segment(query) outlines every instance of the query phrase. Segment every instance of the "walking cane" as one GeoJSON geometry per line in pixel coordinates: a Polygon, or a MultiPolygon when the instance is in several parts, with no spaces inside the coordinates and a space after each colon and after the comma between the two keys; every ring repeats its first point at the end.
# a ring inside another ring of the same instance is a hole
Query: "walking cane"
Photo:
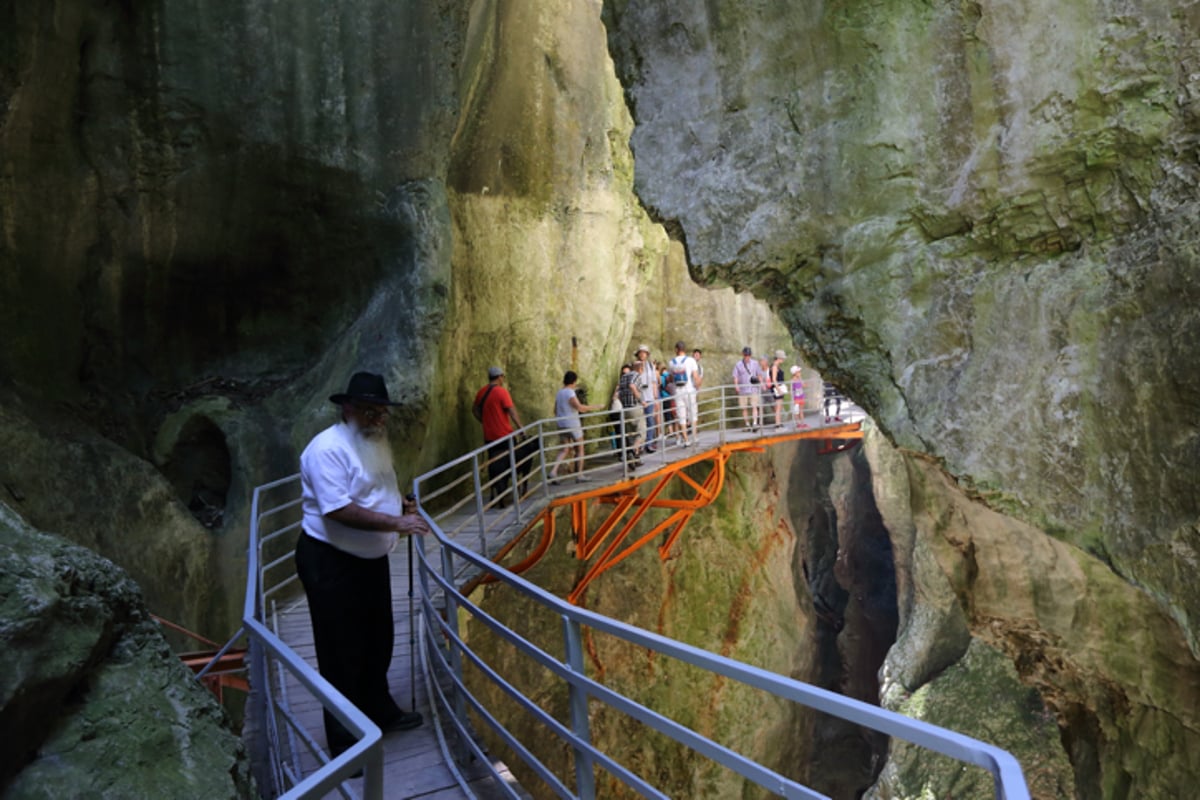
{"type": "MultiPolygon", "coordinates": [[[[407,537],[408,553],[408,593],[410,664],[410,708],[414,713],[416,710],[416,687],[415,658],[414,598],[413,565],[414,554],[413,547],[413,537],[410,533],[407,537]]],[[[411,494],[406,499],[415,502],[415,496],[411,494]]]]}

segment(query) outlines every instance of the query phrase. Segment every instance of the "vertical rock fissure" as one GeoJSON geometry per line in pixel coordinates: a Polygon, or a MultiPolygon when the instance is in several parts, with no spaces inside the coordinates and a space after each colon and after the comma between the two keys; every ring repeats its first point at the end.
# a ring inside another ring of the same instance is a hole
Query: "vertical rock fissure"
{"type": "MultiPolygon", "coordinates": [[[[796,461],[790,488],[794,524],[798,535],[797,594],[802,606],[810,603],[816,620],[812,642],[816,653],[811,681],[819,686],[868,703],[879,704],[879,668],[896,637],[898,616],[895,573],[890,539],[872,494],[869,467],[859,448],[831,457],[816,456],[816,447],[811,443],[796,461]]],[[[809,785],[833,798],[856,798],[876,780],[887,756],[888,737],[826,715],[815,715],[811,730],[809,785]]]]}

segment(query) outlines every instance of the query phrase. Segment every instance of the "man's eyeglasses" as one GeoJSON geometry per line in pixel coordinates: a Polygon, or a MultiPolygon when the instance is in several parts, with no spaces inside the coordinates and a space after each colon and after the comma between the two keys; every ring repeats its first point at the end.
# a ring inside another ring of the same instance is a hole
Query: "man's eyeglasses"
{"type": "Polygon", "coordinates": [[[375,421],[388,416],[391,413],[387,406],[373,405],[355,405],[354,408],[357,413],[369,421],[375,421]]]}

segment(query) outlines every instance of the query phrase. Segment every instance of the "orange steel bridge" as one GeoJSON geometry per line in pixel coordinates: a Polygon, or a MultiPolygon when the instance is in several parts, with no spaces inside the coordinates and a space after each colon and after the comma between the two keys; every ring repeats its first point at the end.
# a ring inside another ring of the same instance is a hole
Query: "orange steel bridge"
{"type": "MultiPolygon", "coordinates": [[[[714,501],[723,489],[728,459],[737,452],[763,452],[766,447],[785,442],[808,439],[821,441],[820,454],[839,452],[852,446],[863,437],[861,421],[838,425],[784,432],[743,440],[732,440],[673,460],[644,475],[625,477],[617,482],[551,498],[492,559],[499,564],[539,529],[542,535],[525,557],[506,568],[518,575],[536,565],[549,550],[556,535],[559,509],[569,508],[573,554],[580,562],[595,559],[565,599],[577,606],[591,582],[646,545],[665,535],[658,547],[659,557],[665,562],[691,517],[714,501]],[[647,519],[659,519],[647,530],[638,533],[640,524],[647,519]],[[707,466],[707,474],[699,480],[692,475],[707,466]],[[605,507],[609,510],[598,520],[594,510],[605,507]],[[679,490],[670,490],[673,483],[683,487],[679,490]]],[[[464,586],[464,593],[496,579],[486,573],[464,586]]]]}

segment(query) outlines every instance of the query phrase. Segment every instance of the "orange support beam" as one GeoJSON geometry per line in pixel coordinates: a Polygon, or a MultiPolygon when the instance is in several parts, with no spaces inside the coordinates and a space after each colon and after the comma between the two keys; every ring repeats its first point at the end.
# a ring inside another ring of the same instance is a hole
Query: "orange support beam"
{"type": "MultiPolygon", "coordinates": [[[[249,693],[249,684],[244,676],[246,648],[230,648],[212,666],[201,680],[216,696],[219,702],[223,700],[223,690],[228,687],[249,693]]],[[[152,614],[152,618],[160,624],[210,647],[211,649],[180,654],[181,661],[194,673],[198,673],[205,669],[215,658],[221,647],[219,644],[168,620],[152,614]]]]}
{"type": "MultiPolygon", "coordinates": [[[[554,538],[556,512],[562,507],[570,508],[575,559],[586,561],[604,549],[565,599],[577,605],[591,582],[664,532],[667,536],[658,549],[660,559],[666,560],[690,518],[717,498],[724,485],[727,462],[734,452],[761,452],[770,445],[803,439],[825,440],[818,454],[837,452],[855,444],[862,436],[861,423],[848,423],[840,426],[768,435],[757,439],[726,443],[713,449],[692,454],[678,461],[666,463],[647,474],[629,478],[611,486],[599,487],[576,494],[554,498],[493,558],[497,563],[540,524],[543,537],[530,554],[509,570],[520,573],[534,566],[548,550],[554,538]],[[653,511],[667,511],[666,516],[654,524],[648,532],[626,544],[634,529],[653,511]],[[611,505],[608,514],[593,531],[590,526],[588,506],[593,503],[611,505]],[[711,462],[712,468],[702,482],[697,482],[684,470],[701,462],[711,462]],[[661,498],[664,491],[676,478],[684,487],[682,498],[661,498]],[[644,497],[641,492],[643,486],[651,487],[644,497]],[[843,441],[835,448],[833,441],[843,441]]],[[[463,591],[468,593],[480,584],[492,582],[493,578],[486,574],[466,584],[463,591]]]]}

